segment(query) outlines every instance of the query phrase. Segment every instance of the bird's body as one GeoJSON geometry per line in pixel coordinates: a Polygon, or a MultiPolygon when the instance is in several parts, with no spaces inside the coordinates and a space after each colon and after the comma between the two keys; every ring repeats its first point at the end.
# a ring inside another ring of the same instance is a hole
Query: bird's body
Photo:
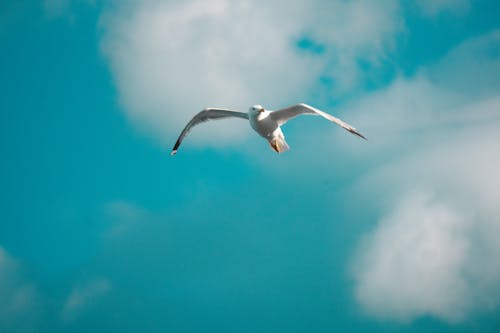
{"type": "Polygon", "coordinates": [[[283,152],[289,149],[289,147],[285,140],[284,135],[278,123],[272,116],[272,112],[264,109],[259,105],[257,105],[249,109],[249,121],[252,128],[261,136],[267,140],[272,148],[279,153],[283,152]]]}
{"type": "Polygon", "coordinates": [[[306,104],[301,103],[282,109],[274,111],[265,110],[261,105],[254,105],[249,109],[248,113],[244,113],[230,110],[214,108],[208,108],[203,110],[193,117],[183,130],[174,146],[171,154],[175,155],[182,141],[192,128],[198,124],[209,120],[233,117],[244,119],[248,119],[251,126],[257,133],[268,141],[270,145],[276,152],[280,153],[289,149],[282,131],[281,126],[291,119],[302,114],[319,115],[335,123],[352,133],[364,139],[366,139],[363,135],[356,131],[356,129],[339,119],[329,114],[314,108],[306,104]]]}
{"type": "Polygon", "coordinates": [[[270,117],[271,113],[268,109],[260,112],[249,112],[249,122],[252,128],[260,135],[265,138],[267,138],[279,127],[277,123],[270,117]]]}

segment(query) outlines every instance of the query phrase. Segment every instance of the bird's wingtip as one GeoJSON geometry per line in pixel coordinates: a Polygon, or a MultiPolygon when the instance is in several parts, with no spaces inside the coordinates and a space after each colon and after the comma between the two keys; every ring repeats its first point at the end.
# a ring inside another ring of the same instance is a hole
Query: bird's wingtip
{"type": "Polygon", "coordinates": [[[172,150],[170,154],[172,156],[176,155],[177,151],[178,150],[172,150]]]}
{"type": "Polygon", "coordinates": [[[369,140],[365,137],[365,136],[358,132],[358,134],[357,132],[358,136],[367,141],[369,140]]]}
{"type": "Polygon", "coordinates": [[[367,141],[369,140],[363,135],[356,130],[357,129],[352,128],[348,130],[350,131],[348,132],[352,132],[351,133],[356,135],[361,138],[367,141]]]}

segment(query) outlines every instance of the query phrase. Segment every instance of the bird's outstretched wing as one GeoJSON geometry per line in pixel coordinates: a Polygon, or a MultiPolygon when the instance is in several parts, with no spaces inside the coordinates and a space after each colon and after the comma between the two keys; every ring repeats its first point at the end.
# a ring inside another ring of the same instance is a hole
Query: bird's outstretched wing
{"type": "Polygon", "coordinates": [[[354,134],[366,140],[367,140],[365,136],[358,132],[355,128],[341,120],[329,114],[304,103],[299,104],[295,105],[282,109],[271,112],[270,116],[276,121],[277,121],[280,126],[284,124],[289,120],[303,114],[316,115],[321,116],[337,124],[353,134],[354,134]]]}
{"type": "Polygon", "coordinates": [[[182,131],[177,140],[172,150],[171,155],[175,155],[180,145],[183,140],[188,134],[193,127],[199,124],[210,120],[227,118],[232,117],[242,118],[245,119],[249,119],[247,113],[239,112],[230,110],[215,108],[205,108],[193,117],[188,123],[182,131]]]}

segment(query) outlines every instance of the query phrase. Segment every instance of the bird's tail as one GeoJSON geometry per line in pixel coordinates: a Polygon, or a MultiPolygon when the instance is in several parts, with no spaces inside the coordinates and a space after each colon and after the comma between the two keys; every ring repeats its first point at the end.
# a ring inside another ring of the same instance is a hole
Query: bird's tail
{"type": "Polygon", "coordinates": [[[290,149],[290,148],[285,140],[285,138],[280,136],[277,136],[268,141],[272,149],[274,149],[276,152],[281,153],[286,151],[290,149]]]}

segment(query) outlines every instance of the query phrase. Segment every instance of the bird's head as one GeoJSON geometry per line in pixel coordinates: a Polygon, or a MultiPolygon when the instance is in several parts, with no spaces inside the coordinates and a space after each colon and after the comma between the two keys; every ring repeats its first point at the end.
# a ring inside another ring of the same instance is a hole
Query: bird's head
{"type": "Polygon", "coordinates": [[[250,107],[249,112],[252,114],[258,114],[264,111],[264,108],[260,105],[252,105],[254,106],[250,107]]]}

